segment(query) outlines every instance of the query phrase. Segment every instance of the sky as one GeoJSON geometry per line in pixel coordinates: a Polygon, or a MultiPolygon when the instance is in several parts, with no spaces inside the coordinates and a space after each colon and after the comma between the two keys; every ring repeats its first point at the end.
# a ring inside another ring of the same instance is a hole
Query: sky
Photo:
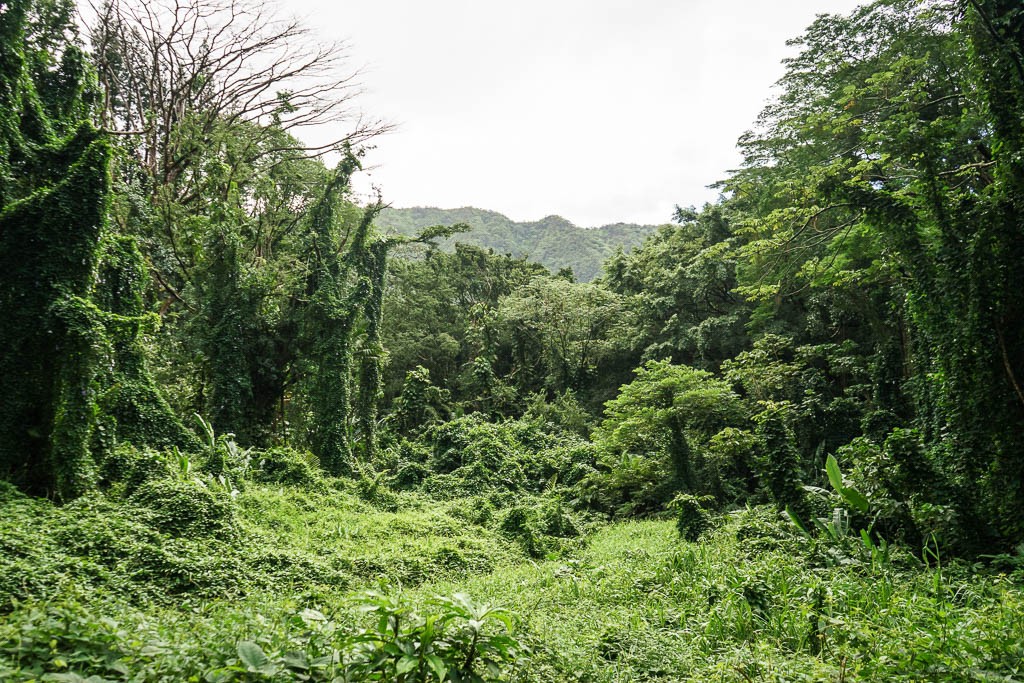
{"type": "MultiPolygon", "coordinates": [[[[794,50],[785,41],[801,34],[818,13],[846,13],[862,2],[856,0],[290,0],[286,10],[305,20],[323,39],[347,42],[350,67],[362,69],[359,108],[396,125],[394,132],[377,138],[363,161],[369,168],[356,187],[366,197],[375,186],[391,206],[477,207],[497,211],[521,222],[558,214],[585,228],[617,222],[662,224],[671,220],[673,208],[714,201],[717,193],[707,187],[740,163],[735,140],[751,127],[784,70],[780,61],[794,50]]],[[[310,136],[313,141],[337,131],[321,131],[310,136]]]]}

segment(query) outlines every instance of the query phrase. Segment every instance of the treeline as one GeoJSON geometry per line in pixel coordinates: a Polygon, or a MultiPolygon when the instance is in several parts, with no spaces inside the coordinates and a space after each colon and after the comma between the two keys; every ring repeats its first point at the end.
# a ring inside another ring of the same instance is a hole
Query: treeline
{"type": "Polygon", "coordinates": [[[559,216],[548,216],[537,221],[516,222],[499,213],[468,207],[456,209],[441,209],[424,207],[406,208],[386,208],[381,211],[375,222],[383,233],[395,232],[411,236],[428,226],[463,224],[471,225],[473,230],[438,241],[439,247],[451,252],[458,242],[538,262],[554,272],[568,268],[580,282],[591,282],[602,274],[604,262],[619,248],[628,251],[640,245],[644,239],[655,231],[658,226],[619,223],[590,228],[579,227],[559,216]]]}
{"type": "Polygon", "coordinates": [[[744,166],[720,184],[725,200],[700,210],[680,209],[674,227],[663,228],[634,253],[611,257],[600,282],[584,286],[541,275],[481,307],[456,306],[459,315],[446,315],[447,290],[467,292],[464,268],[474,257],[496,274],[500,260],[468,251],[395,267],[394,301],[405,313],[389,315],[392,385],[416,360],[460,410],[491,410],[503,400],[502,416],[530,411],[531,400],[594,418],[598,462],[591,499],[611,510],[657,509],[679,491],[713,496],[719,506],[766,497],[806,520],[821,512],[805,485],[825,485],[825,456],[834,455],[852,482],[873,500],[874,522],[918,545],[934,535],[960,550],[986,552],[1024,539],[1024,461],[1019,456],[1024,445],[1024,296],[1017,267],[1024,249],[1024,137],[1023,10],[1012,3],[877,2],[845,16],[821,16],[796,43],[801,53],[787,62],[780,94],[740,142],[744,166]],[[439,297],[406,307],[428,271],[439,297]],[[407,340],[418,324],[431,336],[420,346],[407,340]]]}
{"type": "Polygon", "coordinates": [[[472,466],[474,481],[525,476],[530,458],[503,463],[499,454],[557,442],[571,458],[536,472],[567,488],[576,504],[617,516],[771,501],[807,527],[827,506],[825,464],[831,455],[846,476],[831,481],[871,533],[919,546],[931,539],[965,553],[996,552],[1024,540],[1024,284],[1016,272],[1024,254],[1024,12],[1010,0],[881,0],[845,16],[821,16],[797,42],[777,98],[740,142],[745,164],[721,184],[724,199],[700,210],[684,209],[634,252],[614,254],[596,282],[580,283],[527,261],[469,246],[394,259],[408,241],[430,243],[465,227],[436,227],[410,237],[384,237],[372,226],[381,203],[359,207],[347,191],[364,142],[385,127],[356,119],[351,134],[315,151],[293,137],[301,126],[346,114],[352,82],[327,69],[337,53],[318,45],[294,54],[302,28],[254,18],[255,6],[186,4],[160,22],[129,4],[105,3],[90,30],[91,54],[79,49],[69,2],[14,0],[2,8],[4,59],[0,89],[0,270],[3,276],[0,376],[5,399],[0,446],[2,475],[33,493],[68,499],[103,482],[104,464],[118,448],[198,450],[193,418],[244,447],[309,449],[324,471],[407,487],[472,466]],[[344,158],[332,172],[318,158],[329,148],[344,158]]]}

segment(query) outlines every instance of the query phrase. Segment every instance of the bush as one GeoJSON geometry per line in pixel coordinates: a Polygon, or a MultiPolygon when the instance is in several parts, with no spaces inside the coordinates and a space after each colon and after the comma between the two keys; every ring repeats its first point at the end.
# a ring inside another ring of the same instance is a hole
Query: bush
{"type": "Polygon", "coordinates": [[[385,511],[396,511],[400,508],[398,495],[384,483],[384,473],[372,474],[362,474],[356,482],[356,491],[360,498],[385,511]]]}
{"type": "Polygon", "coordinates": [[[122,444],[112,451],[101,464],[101,483],[109,487],[119,483],[123,488],[123,495],[130,495],[144,483],[151,480],[171,477],[173,472],[165,456],[150,449],[140,449],[128,444],[122,444]]]}
{"type": "Polygon", "coordinates": [[[674,498],[669,507],[677,511],[677,528],[681,537],[690,542],[697,542],[705,532],[711,528],[711,517],[705,507],[714,502],[714,498],[710,496],[696,496],[689,494],[680,494],[674,498]]]}
{"type": "Polygon", "coordinates": [[[544,392],[539,392],[531,397],[527,410],[524,415],[523,420],[552,432],[574,434],[583,438],[588,438],[592,429],[592,418],[576,397],[575,393],[571,390],[567,390],[557,395],[553,401],[548,401],[544,392]]]}
{"type": "Polygon", "coordinates": [[[307,488],[314,488],[322,483],[318,460],[311,453],[299,451],[285,447],[276,447],[254,455],[253,459],[257,462],[257,466],[251,472],[252,480],[263,483],[278,484],[307,488]]]}
{"type": "Polygon", "coordinates": [[[509,537],[518,542],[529,556],[539,558],[560,550],[559,539],[575,538],[580,534],[579,526],[568,513],[558,499],[542,499],[532,504],[524,504],[516,505],[508,509],[501,518],[499,528],[509,537]]]}
{"type": "Polygon", "coordinates": [[[230,499],[215,493],[198,482],[167,479],[159,479],[144,483],[129,499],[129,503],[142,509],[142,518],[149,525],[168,535],[180,537],[191,536],[208,536],[225,539],[235,538],[236,528],[233,505],[230,499]]]}
{"type": "Polygon", "coordinates": [[[450,480],[439,486],[430,486],[431,490],[438,494],[459,494],[480,492],[484,488],[502,487],[512,490],[523,490],[527,483],[520,461],[524,450],[515,433],[515,425],[489,423],[477,414],[453,420],[431,430],[429,436],[433,444],[431,455],[427,463],[429,470],[436,475],[449,475],[450,480]]]}
{"type": "Polygon", "coordinates": [[[789,519],[783,519],[784,515],[771,505],[760,505],[755,507],[749,507],[732,514],[736,519],[735,528],[735,537],[741,550],[750,557],[756,557],[769,552],[780,551],[795,554],[802,554],[807,550],[807,546],[798,535],[798,530],[789,519]]]}
{"type": "Polygon", "coordinates": [[[745,500],[756,490],[757,480],[754,471],[754,454],[757,438],[749,431],[732,427],[728,427],[715,434],[709,441],[705,455],[705,478],[709,489],[721,504],[735,503],[745,500]]]}
{"type": "Polygon", "coordinates": [[[515,617],[506,610],[472,602],[467,595],[457,594],[450,598],[434,598],[428,606],[431,611],[423,616],[404,600],[368,591],[360,597],[361,609],[374,618],[375,627],[343,641],[341,652],[347,680],[379,680],[416,682],[425,681],[459,681],[474,683],[490,680],[507,680],[509,669],[525,661],[530,651],[513,636],[515,617]],[[492,625],[495,621],[504,627],[504,633],[494,633],[492,625]]]}
{"type": "Polygon", "coordinates": [[[785,403],[767,404],[764,411],[756,416],[759,453],[755,460],[758,476],[771,500],[781,509],[790,508],[803,519],[810,516],[806,496],[801,484],[806,476],[800,465],[800,457],[796,447],[793,433],[786,421],[791,418],[792,406],[785,403]]]}
{"type": "Polygon", "coordinates": [[[578,503],[597,511],[624,517],[628,516],[648,514],[661,510],[671,498],[673,487],[664,459],[622,453],[617,460],[606,459],[601,468],[584,475],[580,469],[573,473],[583,475],[573,489],[578,503]]]}
{"type": "Polygon", "coordinates": [[[428,477],[430,473],[426,466],[415,462],[406,462],[399,465],[393,479],[393,485],[399,489],[411,489],[420,485],[428,477]]]}
{"type": "Polygon", "coordinates": [[[250,576],[248,566],[231,543],[209,538],[199,539],[182,537],[161,539],[158,543],[140,544],[130,559],[131,579],[158,600],[186,594],[207,598],[235,597],[245,593],[250,576]]]}
{"type": "Polygon", "coordinates": [[[488,498],[481,495],[457,500],[451,504],[450,513],[454,516],[465,521],[478,526],[488,526],[492,521],[496,513],[495,503],[488,498]]]}
{"type": "Polygon", "coordinates": [[[678,492],[706,492],[701,459],[710,439],[731,424],[743,424],[746,418],[743,404],[728,383],[705,371],[665,361],[648,361],[635,371],[637,379],[621,388],[617,397],[605,404],[605,418],[594,434],[594,442],[601,456],[602,473],[588,477],[583,486],[585,499],[596,505],[623,515],[659,511],[678,492]]]}

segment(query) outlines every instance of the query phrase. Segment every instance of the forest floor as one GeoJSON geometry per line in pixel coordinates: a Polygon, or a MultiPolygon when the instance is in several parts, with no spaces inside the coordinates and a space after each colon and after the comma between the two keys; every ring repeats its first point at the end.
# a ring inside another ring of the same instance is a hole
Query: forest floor
{"type": "Polygon", "coordinates": [[[933,550],[929,566],[899,548],[873,553],[852,538],[824,544],[802,536],[770,509],[758,506],[725,514],[699,542],[682,541],[672,520],[578,522],[569,533],[531,540],[485,497],[435,501],[423,495],[335,480],[310,489],[249,483],[240,491],[213,491],[184,480],[142,486],[130,496],[97,493],[59,508],[0,484],[0,681],[363,680],[338,668],[353,646],[352,634],[381,614],[406,619],[459,605],[506,607],[514,619],[481,618],[483,633],[508,635],[515,648],[492,673],[502,679],[566,681],[1021,680],[1024,671],[1024,573],[1008,557],[987,566],[944,561],[933,550]],[[433,598],[459,595],[452,604],[433,598]]]}

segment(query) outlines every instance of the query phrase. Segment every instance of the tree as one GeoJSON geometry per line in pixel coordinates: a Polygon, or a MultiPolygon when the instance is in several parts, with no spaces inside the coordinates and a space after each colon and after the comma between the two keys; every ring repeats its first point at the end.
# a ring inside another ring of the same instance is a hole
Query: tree
{"type": "Polygon", "coordinates": [[[70,3],[15,0],[0,7],[0,170],[0,265],[0,390],[6,398],[0,417],[0,473],[29,491],[67,500],[88,490],[97,481],[96,455],[117,436],[145,443],[187,443],[190,437],[170,414],[149,377],[138,346],[139,334],[148,321],[139,304],[137,251],[133,240],[118,240],[109,234],[107,223],[110,194],[110,144],[87,120],[92,82],[74,38],[70,3]]]}
{"type": "Polygon", "coordinates": [[[451,391],[453,400],[459,402],[478,398],[468,387],[473,373],[467,371],[478,356],[491,354],[497,332],[485,323],[501,299],[531,281],[548,273],[543,266],[464,244],[456,244],[454,254],[430,249],[420,258],[396,258],[389,263],[389,283],[384,293],[382,339],[390,358],[384,382],[386,400],[403,391],[403,379],[419,366],[425,367],[432,382],[451,391]]]}
{"type": "Polygon", "coordinates": [[[632,254],[617,253],[606,265],[605,283],[611,290],[628,296],[628,303],[637,320],[628,342],[642,359],[671,357],[673,361],[711,369],[744,348],[748,340],[744,325],[749,319],[749,305],[737,292],[738,239],[733,235],[731,206],[725,205],[706,205],[702,211],[676,208],[677,226],[663,226],[632,254]]]}
{"type": "MultiPolygon", "coordinates": [[[[177,395],[179,410],[206,413],[217,431],[233,433],[241,444],[266,444],[283,434],[289,405],[309,407],[307,392],[348,391],[350,377],[329,389],[308,380],[307,369],[325,365],[324,383],[342,369],[325,367],[332,358],[346,368],[361,327],[363,296],[371,294],[372,264],[365,256],[366,236],[375,210],[365,211],[352,202],[348,180],[359,168],[360,145],[389,126],[363,117],[353,106],[359,91],[356,72],[346,71],[344,45],[318,43],[310,30],[293,20],[280,19],[259,0],[172,0],[156,3],[110,0],[94,7],[88,21],[103,98],[99,123],[122,143],[116,178],[120,190],[113,212],[121,232],[140,236],[163,322],[161,346],[174,352],[159,354],[156,369],[163,377],[193,376],[177,395]],[[300,132],[326,124],[340,125],[343,132],[324,145],[310,146],[296,138],[300,132]],[[336,324],[334,348],[307,324],[314,308],[336,324]],[[328,153],[340,153],[342,169],[332,176],[319,160],[328,153]]],[[[338,442],[326,436],[325,415],[306,412],[289,415],[303,425],[312,418],[316,443],[338,442]]],[[[336,398],[343,415],[348,415],[348,396],[335,393],[314,404],[326,407],[336,398]]]]}
{"type": "Polygon", "coordinates": [[[500,341],[492,347],[501,356],[508,354],[510,361],[509,375],[514,376],[523,393],[542,389],[552,396],[568,390],[590,393],[597,369],[611,356],[614,349],[614,328],[627,325],[623,298],[597,285],[571,282],[558,278],[539,278],[501,299],[491,323],[500,341]]]}
{"type": "Polygon", "coordinates": [[[650,510],[667,503],[677,491],[699,495],[711,492],[713,484],[704,471],[704,454],[712,437],[726,427],[743,426],[746,416],[741,401],[726,382],[705,371],[665,361],[648,361],[636,371],[636,379],[622,387],[617,397],[606,404],[605,417],[593,437],[599,452],[604,471],[590,478],[588,486],[600,492],[593,496],[594,502],[613,508],[624,505],[631,511],[650,510]]]}
{"type": "MultiPolygon", "coordinates": [[[[119,135],[126,155],[117,180],[135,186],[147,206],[127,228],[144,238],[146,256],[170,304],[182,304],[181,292],[195,281],[196,259],[209,239],[209,231],[224,231],[225,212],[234,218],[259,216],[264,235],[285,232],[295,224],[294,217],[266,211],[264,187],[279,167],[356,147],[388,128],[382,123],[365,119],[352,107],[359,90],[353,73],[341,71],[345,56],[343,46],[317,43],[309,30],[295,21],[276,18],[265,3],[246,0],[174,0],[158,3],[110,0],[94,8],[87,22],[102,90],[101,127],[119,135]],[[349,123],[346,133],[314,148],[299,141],[294,134],[308,128],[328,124],[349,123]],[[283,224],[263,226],[271,218],[281,219],[283,224]]],[[[264,245],[257,242],[246,245],[257,254],[264,245]]],[[[308,194],[291,205],[293,209],[312,198],[308,194]]]]}
{"type": "Polygon", "coordinates": [[[312,31],[295,20],[276,17],[267,3],[244,0],[168,0],[157,3],[128,0],[106,0],[91,13],[90,32],[103,95],[101,122],[105,129],[133,136],[133,150],[157,187],[175,186],[178,199],[188,195],[190,183],[177,184],[191,170],[193,183],[202,174],[196,163],[211,140],[244,124],[252,124],[268,138],[278,138],[269,147],[257,136],[237,159],[247,165],[266,155],[290,150],[311,158],[357,146],[388,128],[380,122],[363,118],[352,106],[359,91],[356,72],[340,72],[345,56],[344,45],[318,43],[312,31]],[[290,133],[329,123],[348,123],[352,128],[340,137],[314,147],[277,137],[278,130],[290,133]]]}
{"type": "Polygon", "coordinates": [[[1017,266],[1024,250],[1020,211],[1022,80],[1020,69],[1021,9],[1012,3],[881,0],[845,17],[820,17],[797,43],[803,51],[788,63],[779,100],[764,111],[759,129],[742,140],[746,166],[723,185],[749,210],[747,256],[760,276],[742,291],[768,305],[805,288],[841,292],[854,286],[885,294],[868,318],[881,357],[894,338],[902,346],[903,372],[913,378],[905,386],[932,458],[951,483],[951,503],[959,515],[963,541],[977,549],[1024,539],[1024,464],[1017,455],[1024,446],[1024,393],[1020,392],[1024,294],[1017,266]]]}
{"type": "MultiPolygon", "coordinates": [[[[93,7],[87,19],[102,96],[98,124],[116,135],[122,152],[114,178],[119,190],[115,213],[121,231],[139,236],[164,317],[185,310],[181,320],[172,320],[164,334],[204,339],[199,349],[188,348],[179,360],[199,356],[207,379],[218,373],[210,359],[232,353],[230,349],[214,349],[209,334],[189,335],[195,328],[176,329],[177,323],[195,321],[194,313],[214,310],[210,297],[226,294],[209,276],[225,276],[228,256],[234,270],[229,279],[241,284],[236,294],[250,298],[248,302],[231,302],[225,312],[243,307],[258,318],[246,326],[257,338],[231,364],[255,376],[240,381],[253,385],[254,414],[264,417],[279,395],[287,359],[278,357],[280,326],[289,323],[273,313],[281,308],[270,301],[274,280],[286,280],[284,261],[294,262],[305,211],[315,202],[328,173],[317,160],[329,152],[345,155],[389,127],[364,117],[353,107],[359,91],[356,72],[345,70],[345,46],[317,42],[311,31],[296,21],[278,18],[267,4],[253,0],[171,0],[157,3],[111,0],[93,7]],[[341,125],[343,133],[322,145],[310,146],[296,138],[299,133],[324,124],[341,125]],[[274,368],[264,377],[256,376],[265,368],[274,368]]],[[[203,410],[202,389],[187,409],[203,410]]],[[[234,418],[224,428],[246,432],[234,418]]],[[[232,325],[212,320],[213,329],[232,325]]]]}

